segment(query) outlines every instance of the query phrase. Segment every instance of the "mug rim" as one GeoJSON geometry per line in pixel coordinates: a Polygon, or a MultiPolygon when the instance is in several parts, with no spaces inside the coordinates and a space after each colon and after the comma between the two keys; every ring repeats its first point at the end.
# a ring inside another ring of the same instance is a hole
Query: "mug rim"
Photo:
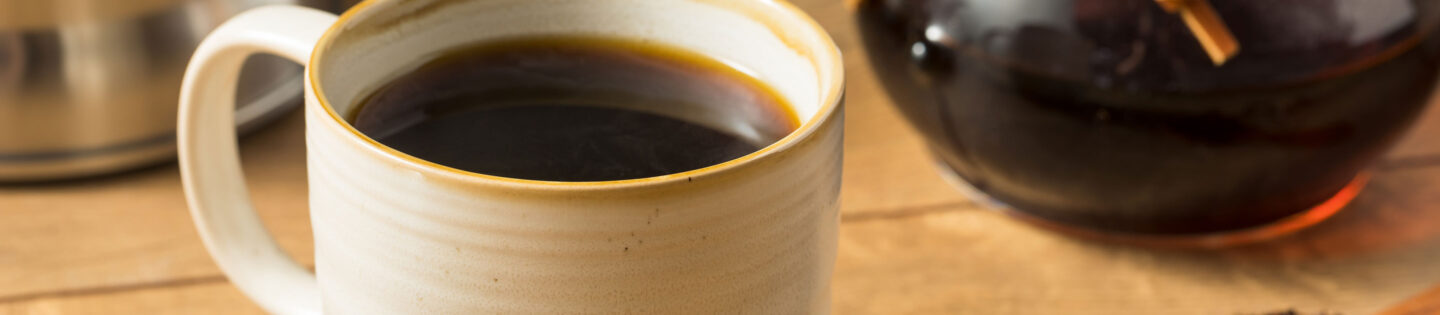
{"type": "Polygon", "coordinates": [[[489,184],[519,188],[536,188],[548,190],[600,190],[651,186],[690,181],[698,177],[729,172],[759,161],[772,158],[775,154],[789,150],[803,140],[812,138],[819,128],[833,118],[842,101],[845,88],[843,58],[831,35],[816,21],[802,10],[785,0],[741,0],[759,3],[768,10],[775,10],[798,19],[819,36],[823,47],[814,53],[830,57],[830,64],[821,65],[815,56],[808,57],[820,67],[828,67],[833,70],[828,78],[831,88],[823,93],[818,110],[811,116],[802,121],[796,129],[770,145],[735,159],[692,170],[650,177],[616,180],[575,182],[535,180],[500,176],[468,171],[425,160],[385,145],[359,131],[339,114],[328,99],[318,76],[321,60],[336,38],[345,28],[341,27],[382,0],[364,0],[343,13],[324,31],[312,50],[305,72],[306,79],[310,86],[306,91],[314,94],[320,108],[324,110],[330,121],[347,132],[346,137],[362,142],[367,151],[422,173],[472,184],[489,184]]]}

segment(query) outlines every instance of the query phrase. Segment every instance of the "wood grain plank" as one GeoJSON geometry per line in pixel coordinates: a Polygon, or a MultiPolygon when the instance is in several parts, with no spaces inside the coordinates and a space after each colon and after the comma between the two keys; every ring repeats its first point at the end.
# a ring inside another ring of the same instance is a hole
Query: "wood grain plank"
{"type": "Polygon", "coordinates": [[[833,289],[836,314],[1270,314],[1291,309],[1305,315],[1328,311],[1349,314],[1373,314],[1440,282],[1440,216],[1440,167],[1431,168],[1377,174],[1373,183],[1348,210],[1314,228],[1270,243],[1219,251],[1180,251],[1147,249],[1096,243],[1055,235],[1018,222],[995,212],[965,209],[887,220],[861,221],[844,225],[833,289]]]}
{"type": "MultiPolygon", "coordinates": [[[[134,285],[188,278],[218,276],[219,272],[205,251],[192,225],[180,187],[176,166],[171,164],[144,170],[97,179],[39,185],[0,186],[0,299],[35,293],[134,285]]],[[[272,232],[279,237],[282,246],[305,263],[312,262],[304,167],[302,126],[298,112],[285,118],[272,128],[246,139],[242,144],[243,160],[256,206],[272,232]]]]}
{"type": "Polygon", "coordinates": [[[1436,287],[1428,291],[1390,308],[1383,312],[1378,315],[1429,315],[1440,314],[1440,287],[1436,287]]]}
{"type": "Polygon", "coordinates": [[[1416,120],[1415,126],[1409,132],[1386,157],[1386,161],[1395,161],[1416,160],[1437,161],[1431,163],[1440,164],[1440,142],[1440,104],[1440,98],[1433,99],[1430,106],[1416,120]]]}
{"type": "Polygon", "coordinates": [[[89,295],[70,295],[31,300],[20,303],[0,304],[0,315],[42,315],[65,314],[85,315],[92,314],[117,314],[182,315],[198,314],[217,315],[265,314],[262,310],[246,298],[230,283],[222,280],[190,285],[158,288],[89,295]]]}

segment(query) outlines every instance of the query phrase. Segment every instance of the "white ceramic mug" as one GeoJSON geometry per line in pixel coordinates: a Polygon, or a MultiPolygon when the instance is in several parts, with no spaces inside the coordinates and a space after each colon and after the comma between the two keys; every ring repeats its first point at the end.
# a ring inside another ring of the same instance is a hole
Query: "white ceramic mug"
{"type": "Polygon", "coordinates": [[[179,117],[180,162],[191,212],[208,250],[232,282],[267,311],[286,314],[658,313],[677,314],[792,314],[829,312],[829,281],[835,256],[841,166],[843,69],[838,49],[819,25],[789,4],[774,0],[413,0],[364,2],[339,18],[319,11],[285,6],[259,8],[235,17],[210,35],[197,50],[185,77],[179,117]],[[447,49],[502,37],[587,34],[662,42],[708,55],[733,65],[777,89],[804,121],[797,131],[754,154],[702,169],[659,177],[603,182],[575,183],[520,180],[466,172],[424,161],[383,146],[357,131],[341,118],[368,92],[447,49]],[[255,53],[273,53],[306,65],[305,113],[311,219],[315,240],[315,271],[313,275],[281,251],[252,210],[238,162],[234,123],[233,95],[241,61],[255,53]]]}

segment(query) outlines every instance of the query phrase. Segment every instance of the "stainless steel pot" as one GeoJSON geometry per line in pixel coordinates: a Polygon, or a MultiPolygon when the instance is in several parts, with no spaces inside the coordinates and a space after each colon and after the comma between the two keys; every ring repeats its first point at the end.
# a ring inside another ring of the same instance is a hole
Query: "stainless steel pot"
{"type": "MultiPolygon", "coordinates": [[[[0,182],[61,179],[118,171],[166,160],[173,156],[176,103],[182,74],[194,47],[212,29],[231,16],[254,6],[283,3],[298,4],[339,12],[357,0],[56,0],[52,1],[0,0],[0,182]]],[[[238,120],[242,131],[253,130],[299,102],[301,67],[275,57],[261,56],[248,61],[237,96],[238,120]]]]}

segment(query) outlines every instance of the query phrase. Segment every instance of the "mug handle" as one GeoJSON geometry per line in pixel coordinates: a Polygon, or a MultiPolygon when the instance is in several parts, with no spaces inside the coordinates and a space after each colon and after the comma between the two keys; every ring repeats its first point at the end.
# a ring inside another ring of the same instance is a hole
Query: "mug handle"
{"type": "Polygon", "coordinates": [[[237,145],[235,95],[241,67],[247,57],[259,53],[270,53],[306,65],[319,38],[337,20],[336,16],[323,11],[290,5],[275,5],[252,9],[235,16],[220,26],[202,41],[188,65],[181,90],[177,130],[179,163],[188,205],[198,231],[209,253],[235,286],[269,312],[279,314],[321,314],[321,300],[315,276],[284,253],[263,225],[252,206],[240,166],[237,145]]]}

